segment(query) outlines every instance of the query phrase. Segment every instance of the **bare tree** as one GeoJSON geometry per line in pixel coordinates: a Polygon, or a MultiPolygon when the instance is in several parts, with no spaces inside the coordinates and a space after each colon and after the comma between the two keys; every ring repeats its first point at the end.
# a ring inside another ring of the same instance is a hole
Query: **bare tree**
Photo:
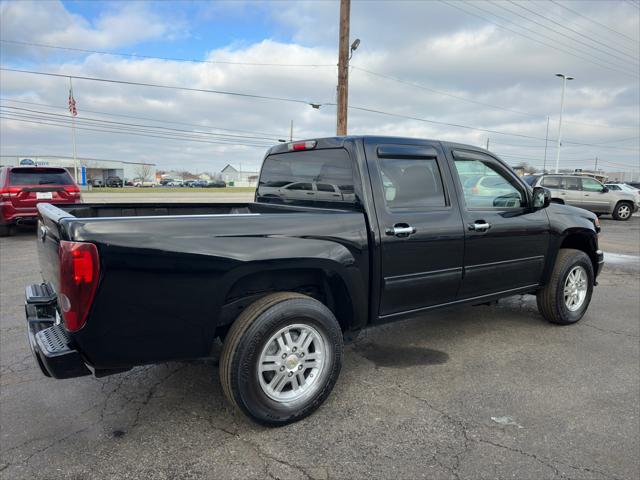
{"type": "Polygon", "coordinates": [[[137,175],[143,182],[148,180],[151,174],[152,168],[152,166],[148,164],[141,164],[137,167],[136,172],[137,175]]]}

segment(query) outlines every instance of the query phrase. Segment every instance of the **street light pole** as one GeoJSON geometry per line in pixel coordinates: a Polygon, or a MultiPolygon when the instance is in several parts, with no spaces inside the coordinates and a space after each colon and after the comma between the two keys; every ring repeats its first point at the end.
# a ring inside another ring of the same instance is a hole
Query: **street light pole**
{"type": "Polygon", "coordinates": [[[575,78],[564,74],[558,73],[556,76],[563,79],[562,91],[561,98],[560,113],[558,129],[557,145],[556,154],[556,159],[555,174],[559,173],[560,152],[562,140],[562,121],[564,105],[564,101],[566,85],[567,80],[572,80],[575,78]]]}

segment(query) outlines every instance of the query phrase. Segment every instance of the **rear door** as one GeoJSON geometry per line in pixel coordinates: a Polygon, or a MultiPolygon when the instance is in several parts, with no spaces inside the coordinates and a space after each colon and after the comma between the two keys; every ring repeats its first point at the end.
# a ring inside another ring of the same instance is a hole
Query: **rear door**
{"type": "Polygon", "coordinates": [[[563,199],[566,204],[578,207],[583,207],[583,202],[582,189],[581,178],[577,177],[569,176],[565,176],[562,181],[563,189],[563,199]]]}
{"type": "Polygon", "coordinates": [[[404,139],[395,144],[391,138],[379,144],[373,140],[365,140],[365,149],[372,185],[375,211],[381,231],[381,258],[382,280],[379,310],[379,318],[386,319],[455,300],[462,276],[462,265],[464,245],[464,235],[461,217],[450,173],[441,146],[438,142],[417,141],[413,143],[404,139]]]}
{"type": "Polygon", "coordinates": [[[457,298],[463,300],[539,285],[549,241],[549,222],[547,214],[544,210],[531,211],[528,205],[530,198],[527,187],[519,180],[513,171],[495,158],[482,152],[460,149],[451,151],[452,169],[459,189],[463,194],[462,214],[465,226],[464,273],[460,291],[457,298]],[[460,179],[473,174],[480,174],[486,177],[492,177],[494,181],[486,183],[494,186],[475,190],[463,189],[460,179]]]}

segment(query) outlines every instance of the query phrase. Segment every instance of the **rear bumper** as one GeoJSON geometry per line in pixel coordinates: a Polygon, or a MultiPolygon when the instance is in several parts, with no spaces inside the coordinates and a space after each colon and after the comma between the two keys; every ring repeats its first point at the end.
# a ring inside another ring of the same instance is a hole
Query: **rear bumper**
{"type": "Polygon", "coordinates": [[[73,348],[72,341],[62,324],[56,324],[56,314],[57,298],[51,287],[47,284],[35,284],[26,287],[25,311],[27,323],[27,333],[31,350],[38,365],[45,376],[61,379],[90,375],[92,373],[87,367],[80,353],[73,348]]]}

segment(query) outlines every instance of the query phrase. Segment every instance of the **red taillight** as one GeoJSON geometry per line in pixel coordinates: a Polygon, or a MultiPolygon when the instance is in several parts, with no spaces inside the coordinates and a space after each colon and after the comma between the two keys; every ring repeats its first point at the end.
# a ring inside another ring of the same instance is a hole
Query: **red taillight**
{"type": "Polygon", "coordinates": [[[60,241],[59,254],[60,270],[59,301],[65,326],[71,333],[80,329],[85,325],[87,315],[93,301],[98,283],[100,270],[98,252],[96,246],[91,243],[60,241]]]}
{"type": "Polygon", "coordinates": [[[313,149],[316,147],[317,143],[314,139],[309,141],[297,142],[288,144],[288,149],[289,151],[293,151],[308,150],[313,149]]]}
{"type": "Polygon", "coordinates": [[[69,186],[65,186],[64,189],[67,193],[74,194],[79,194],[80,192],[80,190],[78,186],[74,185],[67,185],[69,186]]]}
{"type": "Polygon", "coordinates": [[[9,198],[17,196],[22,190],[21,187],[18,187],[13,186],[9,187],[6,187],[2,189],[0,189],[0,198],[9,198]]]}

